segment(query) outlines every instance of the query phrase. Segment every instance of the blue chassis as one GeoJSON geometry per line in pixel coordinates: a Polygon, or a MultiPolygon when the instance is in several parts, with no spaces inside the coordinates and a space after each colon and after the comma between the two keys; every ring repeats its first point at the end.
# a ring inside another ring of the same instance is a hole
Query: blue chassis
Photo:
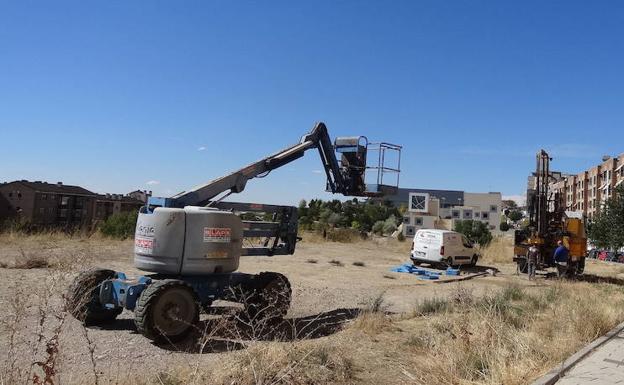
{"type": "Polygon", "coordinates": [[[254,275],[242,273],[212,274],[208,275],[189,276],[165,275],[160,274],[147,276],[140,276],[129,280],[124,272],[116,272],[114,278],[103,281],[100,288],[99,299],[102,306],[108,309],[123,308],[130,310],[134,310],[137,302],[142,292],[151,284],[163,279],[176,279],[181,280],[190,285],[193,289],[202,305],[210,305],[214,300],[221,299],[228,299],[228,295],[232,292],[228,288],[238,285],[244,284],[253,280],[254,275]]]}

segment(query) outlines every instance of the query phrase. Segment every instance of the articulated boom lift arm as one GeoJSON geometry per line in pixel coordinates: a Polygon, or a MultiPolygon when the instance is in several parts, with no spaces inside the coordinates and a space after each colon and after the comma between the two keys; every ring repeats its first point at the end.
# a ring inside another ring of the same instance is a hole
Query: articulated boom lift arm
{"type": "MultiPolygon", "coordinates": [[[[274,255],[294,253],[297,237],[298,220],[296,207],[248,203],[222,202],[224,198],[233,193],[243,192],[248,180],[265,175],[269,172],[302,157],[307,150],[314,148],[318,150],[327,178],[327,191],[348,196],[380,196],[386,193],[396,191],[397,186],[384,185],[382,175],[385,171],[398,174],[399,168],[385,168],[382,163],[376,167],[369,167],[378,170],[378,184],[374,185],[376,191],[366,190],[365,177],[368,142],[365,137],[340,137],[332,144],[325,124],[319,121],[308,134],[302,137],[299,143],[249,165],[237,171],[169,198],[157,197],[150,197],[147,205],[141,212],[151,213],[158,207],[210,206],[216,209],[256,215],[262,213],[271,215],[272,221],[243,220],[244,229],[243,238],[266,238],[263,247],[244,247],[241,255],[274,255]],[[342,153],[340,162],[336,157],[336,152],[342,153]]],[[[381,143],[374,148],[381,153],[387,151],[398,151],[400,163],[400,146],[381,143]]]]}
{"type": "Polygon", "coordinates": [[[227,192],[227,194],[243,192],[247,181],[285,165],[303,156],[308,149],[317,148],[327,176],[327,189],[332,192],[350,196],[372,196],[379,195],[379,193],[365,191],[364,178],[364,172],[366,168],[366,145],[359,144],[364,137],[353,137],[337,138],[335,148],[332,143],[325,124],[320,122],[306,135],[302,137],[299,143],[267,157],[230,174],[196,187],[191,190],[179,193],[170,198],[151,197],[148,204],[153,207],[183,207],[188,205],[199,206],[204,206],[220,194],[227,192]],[[334,152],[339,151],[343,153],[343,163],[342,168],[334,152]],[[349,157],[352,162],[346,162],[344,157],[349,157]]]}

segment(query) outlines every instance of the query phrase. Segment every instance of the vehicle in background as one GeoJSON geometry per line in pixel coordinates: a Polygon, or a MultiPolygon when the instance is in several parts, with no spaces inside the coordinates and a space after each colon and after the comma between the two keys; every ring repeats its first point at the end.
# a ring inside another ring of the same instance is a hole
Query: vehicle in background
{"type": "Polygon", "coordinates": [[[416,232],[413,240],[410,258],[415,265],[422,263],[428,263],[433,265],[452,266],[466,265],[475,266],[478,260],[479,255],[473,244],[462,234],[454,231],[433,229],[421,229],[416,232]]]}

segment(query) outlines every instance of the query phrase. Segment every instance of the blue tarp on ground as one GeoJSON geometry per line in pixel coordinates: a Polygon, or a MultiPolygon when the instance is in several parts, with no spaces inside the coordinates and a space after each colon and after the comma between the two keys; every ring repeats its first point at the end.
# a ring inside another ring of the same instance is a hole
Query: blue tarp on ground
{"type": "MultiPolygon", "coordinates": [[[[439,276],[443,273],[431,271],[426,269],[420,268],[410,263],[405,263],[405,264],[394,267],[389,270],[393,272],[406,273],[418,275],[420,279],[428,280],[432,280],[439,279],[439,276]]],[[[453,269],[449,267],[445,272],[446,275],[459,275],[459,269],[453,269]]]]}

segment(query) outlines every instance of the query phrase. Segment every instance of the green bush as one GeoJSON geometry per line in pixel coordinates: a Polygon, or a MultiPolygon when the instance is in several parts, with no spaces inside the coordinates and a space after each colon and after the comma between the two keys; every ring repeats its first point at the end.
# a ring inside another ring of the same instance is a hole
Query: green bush
{"type": "Polygon", "coordinates": [[[376,234],[383,235],[383,231],[385,222],[383,221],[376,221],[372,227],[372,232],[376,234]]]}
{"type": "Polygon", "coordinates": [[[134,236],[138,213],[137,211],[133,211],[129,212],[123,212],[114,214],[101,224],[100,229],[101,233],[114,238],[123,239],[130,238],[134,236]]]}
{"type": "Polygon", "coordinates": [[[511,227],[510,226],[507,222],[501,222],[500,225],[500,230],[504,232],[508,231],[511,227]]]}
{"type": "MultiPolygon", "coordinates": [[[[314,228],[313,224],[318,222],[336,227],[351,227],[363,231],[368,232],[372,230],[374,224],[379,221],[383,222],[387,220],[391,217],[398,218],[402,217],[399,210],[387,202],[377,202],[369,201],[361,202],[354,198],[348,201],[342,202],[338,200],[325,201],[313,199],[308,202],[303,200],[299,203],[298,210],[298,216],[301,220],[302,228],[314,228]]],[[[396,225],[396,218],[391,221],[396,225]]],[[[384,229],[380,229],[377,233],[381,233],[384,229]]],[[[388,224],[387,229],[393,227],[388,224]]]]}
{"type": "Polygon", "coordinates": [[[384,222],[383,229],[383,233],[386,234],[391,234],[395,231],[397,230],[396,221],[396,219],[394,215],[390,215],[384,222]]]}
{"type": "Polygon", "coordinates": [[[397,240],[401,242],[405,241],[406,238],[405,237],[403,233],[401,232],[399,232],[397,236],[397,240]]]}
{"type": "Polygon", "coordinates": [[[487,246],[492,241],[493,237],[489,229],[485,223],[479,221],[467,220],[459,220],[455,222],[455,231],[463,234],[470,240],[477,243],[481,246],[487,246]]]}

